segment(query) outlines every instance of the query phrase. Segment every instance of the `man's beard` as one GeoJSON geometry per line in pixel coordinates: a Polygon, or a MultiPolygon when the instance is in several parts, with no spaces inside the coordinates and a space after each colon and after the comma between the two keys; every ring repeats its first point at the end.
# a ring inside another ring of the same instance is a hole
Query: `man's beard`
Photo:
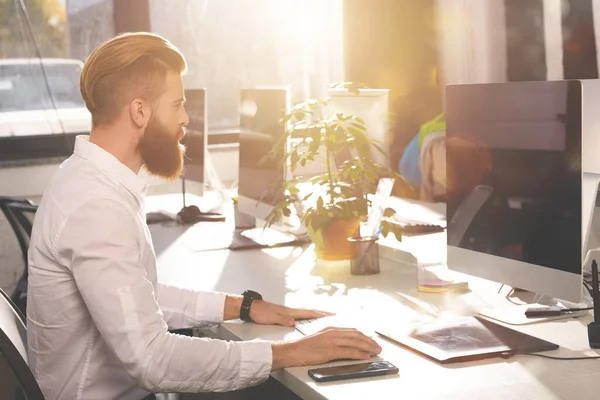
{"type": "Polygon", "coordinates": [[[149,122],[144,135],[138,144],[138,148],[146,169],[148,173],[171,181],[176,179],[182,174],[184,166],[183,158],[185,153],[185,146],[179,143],[183,134],[183,128],[179,128],[182,130],[177,136],[170,132],[153,116],[149,122]]]}

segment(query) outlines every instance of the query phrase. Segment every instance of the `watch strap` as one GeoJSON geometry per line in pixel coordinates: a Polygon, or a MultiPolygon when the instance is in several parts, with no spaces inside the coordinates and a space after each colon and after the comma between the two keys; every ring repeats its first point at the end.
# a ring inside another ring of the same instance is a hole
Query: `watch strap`
{"type": "Polygon", "coordinates": [[[250,315],[250,311],[252,304],[254,300],[262,300],[262,296],[256,292],[248,290],[243,293],[243,297],[242,304],[240,310],[240,319],[247,322],[252,322],[250,315]]]}

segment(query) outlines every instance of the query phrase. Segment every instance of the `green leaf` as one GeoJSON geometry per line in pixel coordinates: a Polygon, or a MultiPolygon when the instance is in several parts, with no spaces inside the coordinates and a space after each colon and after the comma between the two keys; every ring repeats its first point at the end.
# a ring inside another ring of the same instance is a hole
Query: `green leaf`
{"type": "Polygon", "coordinates": [[[323,198],[321,195],[317,200],[317,209],[319,209],[323,208],[324,202],[323,198]]]}
{"type": "Polygon", "coordinates": [[[346,197],[350,197],[354,195],[353,190],[351,187],[347,186],[341,186],[340,189],[341,193],[346,197]]]}
{"type": "Polygon", "coordinates": [[[384,211],[384,217],[389,218],[390,218],[396,215],[396,211],[394,209],[387,207],[384,211]]]}
{"type": "Polygon", "coordinates": [[[322,219],[322,218],[320,214],[317,214],[313,215],[310,221],[310,226],[313,228],[311,229],[318,230],[322,225],[321,221],[322,219]]]}
{"type": "Polygon", "coordinates": [[[361,130],[356,128],[351,127],[347,129],[353,136],[353,137],[358,139],[362,139],[366,138],[366,136],[365,132],[361,130]]]}
{"type": "Polygon", "coordinates": [[[382,223],[382,234],[385,238],[390,232],[390,227],[388,223],[382,223]]]}
{"type": "Polygon", "coordinates": [[[386,152],[384,150],[379,144],[372,142],[371,141],[371,145],[379,152],[383,155],[387,156],[386,152]]]}
{"type": "Polygon", "coordinates": [[[310,143],[308,151],[313,154],[318,153],[318,152],[320,145],[320,140],[318,141],[314,140],[310,143]]]}
{"type": "Polygon", "coordinates": [[[359,130],[365,132],[366,135],[366,130],[367,130],[365,125],[356,122],[352,122],[348,124],[349,126],[359,130]]]}
{"type": "Polygon", "coordinates": [[[299,156],[298,152],[295,150],[290,153],[290,162],[292,167],[294,167],[296,166],[298,162],[299,156]]]}
{"type": "Polygon", "coordinates": [[[371,182],[379,181],[378,180],[378,176],[376,172],[376,171],[371,168],[365,168],[364,171],[364,175],[367,180],[371,182]]]}
{"type": "Polygon", "coordinates": [[[402,235],[400,229],[394,229],[393,232],[397,241],[400,242],[402,242],[402,235]]]}

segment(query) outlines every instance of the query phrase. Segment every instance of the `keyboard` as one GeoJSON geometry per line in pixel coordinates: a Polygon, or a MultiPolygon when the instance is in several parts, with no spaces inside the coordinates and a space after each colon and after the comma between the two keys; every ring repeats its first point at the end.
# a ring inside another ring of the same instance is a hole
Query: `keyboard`
{"type": "Polygon", "coordinates": [[[406,223],[395,223],[400,229],[401,234],[405,236],[415,236],[442,232],[446,229],[442,226],[431,224],[424,224],[418,223],[414,224],[406,223]]]}
{"type": "Polygon", "coordinates": [[[277,231],[273,229],[268,229],[258,228],[241,231],[232,231],[230,227],[223,225],[212,223],[208,227],[201,224],[194,226],[187,234],[185,241],[185,245],[193,251],[232,250],[240,250],[269,248],[289,246],[299,246],[308,243],[308,238],[298,237],[292,234],[277,231]]]}
{"type": "Polygon", "coordinates": [[[231,250],[236,250],[260,248],[267,248],[298,245],[306,244],[308,242],[308,238],[301,238],[289,233],[282,232],[272,229],[255,228],[239,232],[235,232],[228,247],[231,250]]]}
{"type": "Polygon", "coordinates": [[[349,328],[353,328],[358,330],[370,337],[374,337],[376,335],[374,329],[364,322],[359,321],[351,315],[341,314],[343,315],[333,315],[315,319],[297,320],[295,326],[298,331],[306,336],[309,336],[317,333],[328,327],[349,328]]]}
{"type": "Polygon", "coordinates": [[[444,231],[446,226],[445,205],[440,203],[432,203],[414,200],[405,199],[392,196],[388,200],[387,206],[395,210],[397,214],[385,219],[389,222],[399,227],[403,236],[416,236],[442,232],[444,231]]]}

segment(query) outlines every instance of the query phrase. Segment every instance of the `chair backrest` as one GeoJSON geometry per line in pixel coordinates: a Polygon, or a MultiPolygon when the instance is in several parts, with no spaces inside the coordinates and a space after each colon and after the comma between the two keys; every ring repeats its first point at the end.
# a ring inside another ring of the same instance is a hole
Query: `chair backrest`
{"type": "Polygon", "coordinates": [[[0,351],[20,383],[28,400],[36,400],[44,398],[42,393],[28,365],[27,344],[27,334],[26,327],[18,312],[14,307],[4,292],[0,289],[1,294],[0,297],[0,351]]]}
{"type": "Polygon", "coordinates": [[[27,292],[28,278],[28,251],[32,228],[32,220],[31,216],[34,215],[38,207],[29,200],[3,196],[0,196],[0,209],[4,214],[12,228],[20,247],[24,264],[24,270],[17,282],[14,292],[12,293],[11,298],[17,305],[22,313],[26,313],[27,292]]]}
{"type": "Polygon", "coordinates": [[[474,218],[482,207],[491,197],[493,190],[494,189],[489,186],[480,185],[475,187],[471,193],[464,199],[448,223],[447,233],[448,233],[447,245],[459,246],[466,232],[474,218]]]}
{"type": "Polygon", "coordinates": [[[0,209],[4,214],[17,238],[25,263],[27,263],[27,254],[32,228],[32,224],[28,214],[34,214],[37,210],[37,205],[33,204],[31,201],[4,196],[0,196],[0,209]]]}
{"type": "Polygon", "coordinates": [[[26,318],[25,316],[19,308],[14,302],[8,295],[8,294],[1,289],[0,290],[0,295],[6,299],[6,300],[11,306],[19,316],[24,324],[26,325],[26,318]]]}

